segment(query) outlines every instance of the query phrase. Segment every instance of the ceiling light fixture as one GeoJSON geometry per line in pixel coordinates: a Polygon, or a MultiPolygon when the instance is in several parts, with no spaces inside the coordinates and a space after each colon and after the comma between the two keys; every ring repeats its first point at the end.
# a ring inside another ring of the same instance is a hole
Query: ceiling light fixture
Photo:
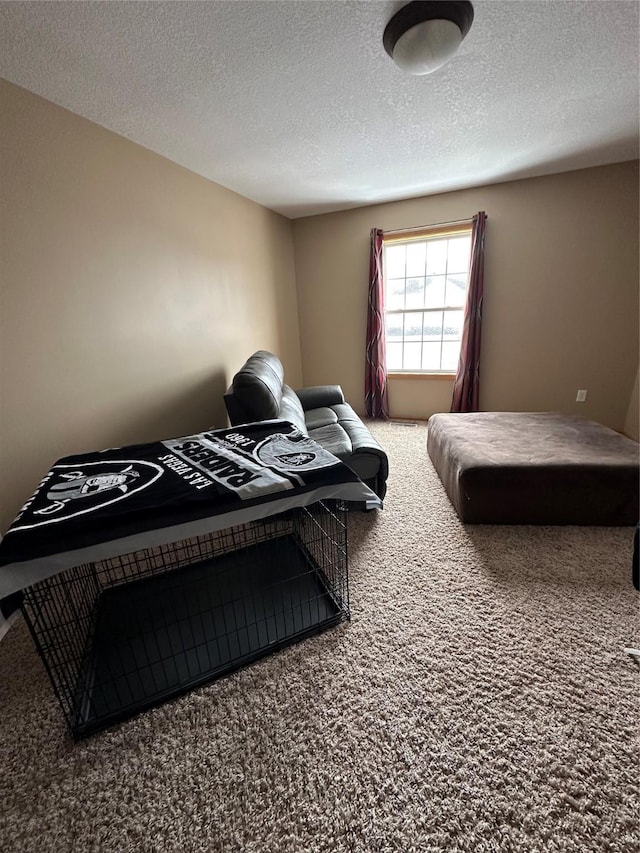
{"type": "Polygon", "coordinates": [[[399,68],[411,74],[422,75],[432,73],[453,57],[470,28],[474,18],[473,5],[467,0],[414,0],[401,8],[387,23],[383,37],[383,43],[386,51],[399,68]]]}

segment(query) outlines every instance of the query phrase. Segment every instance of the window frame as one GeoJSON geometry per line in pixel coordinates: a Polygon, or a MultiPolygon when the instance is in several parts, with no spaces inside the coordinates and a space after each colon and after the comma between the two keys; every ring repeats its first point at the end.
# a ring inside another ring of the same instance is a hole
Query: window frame
{"type": "MultiPolygon", "coordinates": [[[[386,247],[395,244],[407,244],[413,242],[423,242],[468,234],[471,238],[473,221],[469,219],[447,224],[428,226],[412,229],[406,229],[383,233],[383,259],[386,247]]],[[[444,370],[392,369],[386,368],[387,375],[396,378],[433,378],[450,379],[456,376],[456,370],[448,369],[444,370]]],[[[460,306],[441,306],[434,308],[396,309],[388,310],[385,305],[384,312],[384,322],[385,346],[387,342],[386,331],[387,314],[396,314],[404,316],[411,313],[442,312],[449,310],[460,310],[460,306]]],[[[387,293],[387,278],[383,263],[384,288],[385,302],[387,293]]],[[[467,292],[469,283],[467,280],[467,292]]]]}

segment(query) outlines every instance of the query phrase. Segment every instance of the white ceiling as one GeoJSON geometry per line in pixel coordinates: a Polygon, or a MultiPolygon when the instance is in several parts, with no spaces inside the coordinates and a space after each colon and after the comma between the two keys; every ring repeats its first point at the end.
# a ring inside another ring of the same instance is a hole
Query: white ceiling
{"type": "Polygon", "coordinates": [[[205,2],[0,2],[0,75],[290,218],[374,203],[638,158],[639,116],[639,10],[638,0],[573,2],[569,0],[474,0],[475,21],[456,58],[432,75],[414,78],[399,71],[383,50],[382,35],[386,22],[403,3],[350,0],[209,0],[205,2]]]}

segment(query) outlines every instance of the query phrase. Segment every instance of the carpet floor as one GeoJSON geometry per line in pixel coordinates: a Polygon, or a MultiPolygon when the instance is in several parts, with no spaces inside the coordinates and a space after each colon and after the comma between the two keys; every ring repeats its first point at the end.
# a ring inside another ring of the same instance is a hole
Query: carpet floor
{"type": "Polygon", "coordinates": [[[389,453],[391,474],[383,512],[351,513],[349,535],[351,620],[75,745],[67,735],[63,717],[21,617],[0,643],[0,850],[18,852],[153,851],[280,853],[422,853],[428,851],[555,851],[637,853],[640,849],[638,709],[640,670],[623,648],[640,644],[639,596],[631,584],[632,528],[462,526],[426,454],[426,427],[376,423],[372,429],[389,453]]]}

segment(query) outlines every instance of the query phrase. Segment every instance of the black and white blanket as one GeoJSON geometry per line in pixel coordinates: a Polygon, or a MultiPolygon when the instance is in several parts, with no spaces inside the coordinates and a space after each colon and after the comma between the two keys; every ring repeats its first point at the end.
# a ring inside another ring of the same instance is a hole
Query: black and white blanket
{"type": "Polygon", "coordinates": [[[53,466],[17,516],[0,544],[0,600],[48,577],[78,565],[188,538],[331,498],[367,503],[370,507],[381,506],[378,498],[345,464],[286,421],[267,421],[168,440],[63,458],[53,466]]]}

